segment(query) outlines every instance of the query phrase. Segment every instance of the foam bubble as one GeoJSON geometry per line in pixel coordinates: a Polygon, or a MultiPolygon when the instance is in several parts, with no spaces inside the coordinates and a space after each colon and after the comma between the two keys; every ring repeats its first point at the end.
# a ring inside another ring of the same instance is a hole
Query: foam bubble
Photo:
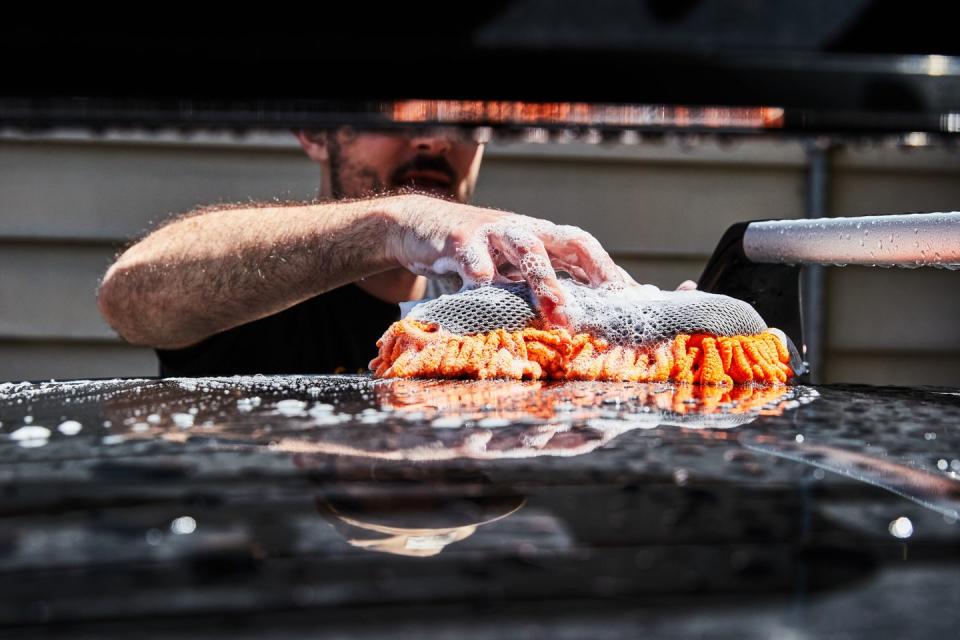
{"type": "Polygon", "coordinates": [[[459,269],[459,264],[456,259],[444,256],[439,258],[432,263],[429,268],[430,272],[438,274],[454,273],[458,273],[459,269]]]}

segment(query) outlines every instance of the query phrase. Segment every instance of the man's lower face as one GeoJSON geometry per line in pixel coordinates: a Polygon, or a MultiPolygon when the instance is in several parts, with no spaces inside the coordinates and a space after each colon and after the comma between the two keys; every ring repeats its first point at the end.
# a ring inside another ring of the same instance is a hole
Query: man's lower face
{"type": "Polygon", "coordinates": [[[445,157],[439,156],[417,155],[409,161],[394,169],[390,176],[390,183],[395,188],[403,188],[426,192],[443,197],[453,198],[457,196],[458,175],[455,169],[445,157]]]}
{"type": "Polygon", "coordinates": [[[394,192],[411,191],[423,192],[446,199],[459,200],[459,181],[452,166],[442,157],[418,156],[411,161],[393,169],[386,178],[382,177],[374,167],[344,159],[340,154],[331,154],[330,168],[332,193],[335,198],[358,197],[394,192]]]}
{"type": "Polygon", "coordinates": [[[375,195],[386,192],[388,188],[378,174],[370,168],[349,164],[342,163],[339,158],[331,155],[330,168],[330,179],[332,195],[337,199],[375,195]]]}
{"type": "Polygon", "coordinates": [[[435,196],[453,199],[456,198],[456,191],[451,181],[424,175],[416,175],[392,184],[392,188],[398,190],[413,190],[419,192],[425,192],[435,196]]]}
{"type": "Polygon", "coordinates": [[[458,192],[454,182],[426,175],[409,176],[399,180],[390,180],[386,185],[374,172],[366,172],[345,181],[343,176],[332,172],[331,181],[333,195],[338,198],[351,197],[360,197],[368,195],[379,195],[395,192],[414,192],[426,193],[438,197],[454,200],[458,199],[458,192]]]}

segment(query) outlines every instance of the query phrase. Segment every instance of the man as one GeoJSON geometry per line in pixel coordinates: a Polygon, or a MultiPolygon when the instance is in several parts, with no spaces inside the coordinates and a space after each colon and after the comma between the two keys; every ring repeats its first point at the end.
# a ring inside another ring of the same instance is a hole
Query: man
{"type": "Polygon", "coordinates": [[[162,375],[226,375],[250,373],[318,373],[362,370],[375,352],[375,341],[398,316],[398,302],[422,298],[427,286],[426,274],[455,274],[470,286],[521,278],[529,283],[545,319],[560,326],[568,323],[556,272],[559,268],[593,286],[622,286],[633,283],[593,238],[582,230],[520,215],[467,205],[477,180],[484,145],[447,130],[358,132],[342,127],[336,131],[296,132],[306,154],[323,167],[319,202],[288,205],[250,205],[199,209],[162,226],[126,250],[107,271],[97,295],[102,316],[130,343],[157,348],[162,375]]]}

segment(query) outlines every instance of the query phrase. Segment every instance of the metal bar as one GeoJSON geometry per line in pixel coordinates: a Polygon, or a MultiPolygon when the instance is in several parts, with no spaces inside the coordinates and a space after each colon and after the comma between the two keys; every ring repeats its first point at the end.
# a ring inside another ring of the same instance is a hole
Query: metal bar
{"type": "Polygon", "coordinates": [[[750,223],[744,234],[743,245],[745,256],[753,262],[783,264],[817,264],[841,266],[852,265],[914,267],[929,266],[960,270],[960,212],[949,212],[800,220],[767,221],[750,223]]]}
{"type": "MultiPolygon", "coordinates": [[[[809,363],[809,375],[811,383],[821,383],[824,369],[825,321],[825,279],[824,266],[812,265],[802,270],[800,287],[804,343],[802,347],[804,359],[809,363]]],[[[821,138],[807,142],[806,153],[808,162],[806,215],[808,219],[820,219],[829,216],[830,177],[832,152],[833,148],[829,140],[821,138]]]]}

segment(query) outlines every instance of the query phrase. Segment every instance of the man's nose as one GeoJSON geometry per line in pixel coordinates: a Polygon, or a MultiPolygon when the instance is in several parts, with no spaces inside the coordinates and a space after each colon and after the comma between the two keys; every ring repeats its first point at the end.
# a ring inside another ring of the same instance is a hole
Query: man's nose
{"type": "Polygon", "coordinates": [[[420,135],[411,139],[411,143],[417,152],[432,155],[439,155],[449,151],[452,143],[451,138],[438,135],[420,135]]]}

